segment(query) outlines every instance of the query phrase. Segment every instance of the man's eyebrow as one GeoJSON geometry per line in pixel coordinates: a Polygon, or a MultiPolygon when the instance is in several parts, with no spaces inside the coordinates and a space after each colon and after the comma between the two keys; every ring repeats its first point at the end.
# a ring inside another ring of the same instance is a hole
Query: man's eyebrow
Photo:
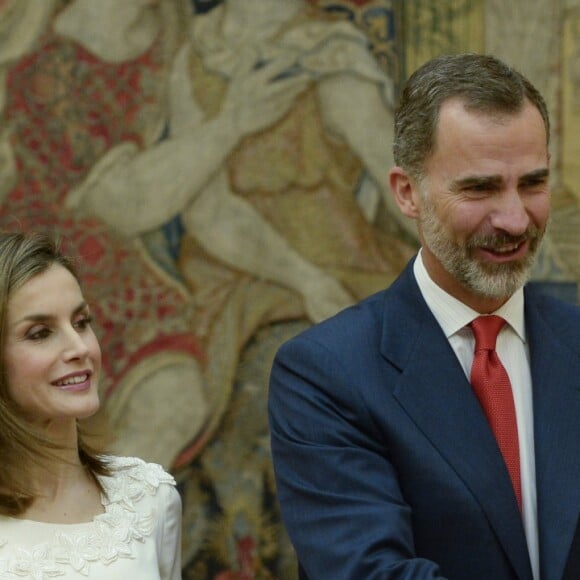
{"type": "Polygon", "coordinates": [[[518,183],[521,184],[532,183],[536,183],[544,181],[548,178],[550,173],[548,168],[543,168],[536,170],[524,175],[519,178],[518,183]]]}
{"type": "MultiPolygon", "coordinates": [[[[481,188],[490,187],[498,187],[503,183],[503,179],[501,175],[471,175],[455,180],[452,184],[452,190],[457,191],[481,188]]],[[[531,183],[533,184],[538,183],[547,179],[549,175],[549,168],[541,168],[521,176],[518,180],[518,184],[523,185],[531,183]]]]}
{"type": "Polygon", "coordinates": [[[452,184],[452,190],[458,191],[484,187],[498,187],[503,181],[502,177],[498,175],[471,175],[455,180],[452,184]]]}

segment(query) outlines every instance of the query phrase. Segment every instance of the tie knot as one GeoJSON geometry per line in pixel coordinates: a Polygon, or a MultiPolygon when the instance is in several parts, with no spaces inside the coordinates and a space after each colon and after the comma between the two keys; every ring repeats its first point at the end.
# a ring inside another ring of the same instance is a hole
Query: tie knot
{"type": "Polygon", "coordinates": [[[475,337],[475,350],[495,350],[495,347],[498,334],[506,322],[504,319],[496,315],[491,315],[487,316],[481,316],[473,320],[470,324],[475,337]]]}

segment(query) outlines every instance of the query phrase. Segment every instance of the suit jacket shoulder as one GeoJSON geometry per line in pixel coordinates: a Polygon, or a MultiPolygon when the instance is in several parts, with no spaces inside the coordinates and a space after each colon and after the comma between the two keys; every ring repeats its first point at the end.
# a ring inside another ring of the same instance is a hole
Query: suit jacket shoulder
{"type": "Polygon", "coordinates": [[[541,324],[556,336],[560,338],[563,344],[577,354],[580,354],[580,306],[565,302],[544,294],[539,290],[526,287],[525,292],[526,321],[533,325],[541,324]]]}

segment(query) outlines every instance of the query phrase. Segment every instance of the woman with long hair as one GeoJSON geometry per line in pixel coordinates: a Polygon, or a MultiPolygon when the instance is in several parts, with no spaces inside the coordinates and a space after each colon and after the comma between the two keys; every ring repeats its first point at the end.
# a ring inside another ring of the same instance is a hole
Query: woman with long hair
{"type": "Polygon", "coordinates": [[[180,563],[181,502],[172,477],[159,466],[134,458],[101,455],[90,448],[78,422],[95,414],[99,408],[98,382],[101,365],[101,350],[91,325],[90,306],[85,302],[73,261],[62,253],[57,242],[50,236],[34,233],[0,233],[0,462],[0,578],[61,578],[177,580],[181,578],[180,563]]]}

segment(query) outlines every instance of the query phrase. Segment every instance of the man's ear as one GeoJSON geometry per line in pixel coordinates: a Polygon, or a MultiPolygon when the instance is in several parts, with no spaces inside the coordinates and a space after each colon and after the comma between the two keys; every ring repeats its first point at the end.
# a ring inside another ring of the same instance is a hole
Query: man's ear
{"type": "Polygon", "coordinates": [[[419,199],[420,193],[416,182],[405,170],[398,166],[391,168],[389,175],[389,181],[392,194],[401,212],[406,216],[412,219],[417,219],[419,216],[419,199]]]}

